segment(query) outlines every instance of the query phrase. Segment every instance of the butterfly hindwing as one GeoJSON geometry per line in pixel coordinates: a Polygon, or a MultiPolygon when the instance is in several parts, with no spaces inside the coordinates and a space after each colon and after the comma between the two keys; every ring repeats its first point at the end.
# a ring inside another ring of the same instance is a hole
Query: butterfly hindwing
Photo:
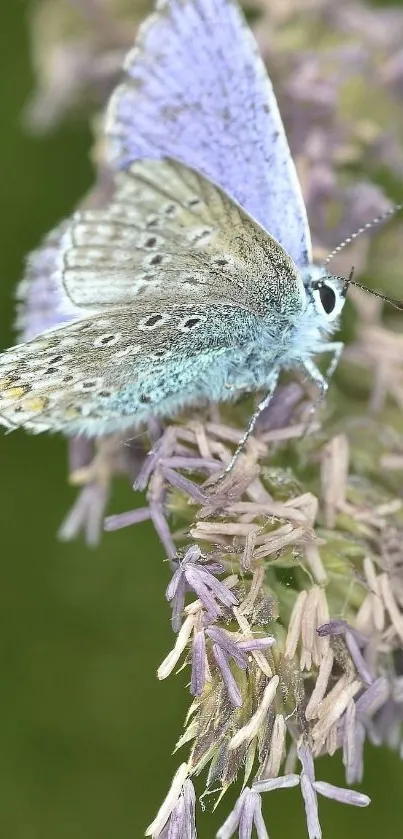
{"type": "Polygon", "coordinates": [[[156,300],[142,300],[135,311],[125,306],[108,313],[95,315],[50,331],[35,339],[12,348],[0,356],[0,423],[11,428],[22,426],[34,431],[60,430],[68,434],[83,433],[90,436],[136,427],[152,415],[170,416],[182,408],[208,399],[219,401],[241,392],[261,386],[273,362],[272,350],[265,345],[266,327],[262,319],[233,305],[216,302],[202,305],[177,303],[171,298],[156,300]],[[255,362],[247,364],[249,348],[255,362]],[[260,348],[262,357],[257,361],[260,348]]]}
{"type": "Polygon", "coordinates": [[[63,237],[69,224],[67,220],[46,235],[39,247],[30,254],[26,262],[25,274],[17,289],[17,306],[16,329],[21,339],[28,340],[57,325],[72,320],[80,315],[80,311],[74,307],[63,289],[59,268],[58,268],[63,237]]]}

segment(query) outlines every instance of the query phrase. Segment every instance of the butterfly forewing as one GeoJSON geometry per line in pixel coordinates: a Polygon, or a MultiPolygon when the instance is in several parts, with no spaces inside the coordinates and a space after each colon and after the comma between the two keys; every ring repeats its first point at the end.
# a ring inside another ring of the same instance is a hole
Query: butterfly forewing
{"type": "Polygon", "coordinates": [[[136,44],[126,61],[127,80],[114,93],[108,111],[106,129],[111,142],[111,156],[115,166],[126,169],[135,159],[173,157],[196,169],[221,186],[285,247],[297,265],[305,267],[311,260],[311,244],[304,203],[273,90],[255,41],[236,3],[231,0],[159,0],[154,13],[141,28],[136,44]]]}
{"type": "Polygon", "coordinates": [[[77,212],[62,241],[60,268],[65,290],[74,306],[96,308],[136,302],[142,296],[171,294],[179,301],[213,299],[237,303],[262,315],[287,308],[292,311],[302,305],[303,287],[295,265],[282,247],[221,189],[193,170],[175,161],[139,161],[118,176],[114,196],[106,210],[77,212]]]}

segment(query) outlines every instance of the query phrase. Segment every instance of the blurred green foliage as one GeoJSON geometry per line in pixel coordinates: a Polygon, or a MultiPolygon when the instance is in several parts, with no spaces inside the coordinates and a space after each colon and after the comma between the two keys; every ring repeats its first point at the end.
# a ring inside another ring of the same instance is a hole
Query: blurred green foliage
{"type": "MultiPolygon", "coordinates": [[[[184,674],[159,685],[155,676],[156,667],[173,644],[164,590],[169,576],[157,538],[149,524],[106,536],[98,550],[89,550],[81,543],[59,544],[55,533],[76,492],[66,485],[65,445],[59,437],[34,437],[18,432],[0,437],[0,530],[1,564],[0,594],[1,650],[0,713],[0,834],[8,839],[88,839],[140,837],[160,803],[181,756],[169,757],[175,741],[179,735],[187,703],[184,674]]],[[[22,272],[24,256],[57,221],[69,213],[92,180],[88,155],[91,135],[83,124],[66,123],[50,136],[35,138],[24,133],[20,114],[34,83],[29,59],[26,22],[27,4],[14,0],[0,3],[0,147],[1,155],[0,178],[0,345],[12,343],[13,289],[22,272]]],[[[395,754],[372,749],[367,752],[365,791],[374,799],[371,808],[362,812],[321,800],[322,825],[326,839],[370,839],[383,830],[389,839],[400,836],[403,819],[403,767],[395,754]]],[[[271,837],[305,837],[302,803],[297,791],[279,792],[270,797],[268,822],[271,837]]],[[[211,837],[231,805],[224,800],[217,813],[200,821],[200,839],[211,837]]],[[[130,487],[123,484],[115,489],[112,511],[128,509],[134,504],[130,487]]],[[[322,765],[324,779],[344,783],[339,757],[322,765]]]]}

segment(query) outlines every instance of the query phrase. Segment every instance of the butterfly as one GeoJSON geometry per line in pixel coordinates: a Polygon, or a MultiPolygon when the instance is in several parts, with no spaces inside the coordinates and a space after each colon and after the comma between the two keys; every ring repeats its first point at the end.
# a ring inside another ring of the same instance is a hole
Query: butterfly
{"type": "Polygon", "coordinates": [[[233,0],[160,0],[153,15],[144,23],[125,65],[126,78],[112,96],[105,119],[105,137],[114,178],[112,194],[104,209],[80,209],[45,240],[42,248],[30,257],[21,296],[19,323],[26,340],[0,355],[0,423],[10,428],[22,426],[31,431],[55,430],[70,435],[97,436],[135,428],[154,416],[168,418],[189,407],[233,399],[249,391],[266,393],[250,423],[241,445],[252,431],[259,412],[268,404],[282,370],[300,366],[325,391],[327,383],[312,358],[323,351],[332,352],[334,368],[343,345],[327,340],[336,327],[346,297],[343,281],[312,265],[311,241],[303,199],[270,80],[240,9],[233,0]]]}

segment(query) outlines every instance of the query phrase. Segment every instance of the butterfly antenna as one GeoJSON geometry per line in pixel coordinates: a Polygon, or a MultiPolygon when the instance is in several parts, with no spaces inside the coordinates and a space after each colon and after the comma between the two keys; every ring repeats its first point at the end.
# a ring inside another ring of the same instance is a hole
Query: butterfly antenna
{"type": "MultiPolygon", "coordinates": [[[[326,267],[334,257],[363,233],[392,217],[403,209],[403,203],[393,205],[393,206],[361,227],[342,242],[330,253],[324,261],[326,267]]],[[[353,280],[354,272],[353,267],[348,278],[338,278],[343,280],[344,286],[344,297],[347,293],[349,286],[354,286],[364,290],[387,303],[397,309],[403,312],[403,301],[398,300],[368,288],[353,280]]]]}
{"type": "Polygon", "coordinates": [[[351,268],[350,274],[348,278],[337,278],[342,280],[344,284],[343,291],[344,296],[346,296],[349,286],[354,286],[359,288],[378,298],[392,306],[398,310],[403,311],[403,301],[401,301],[371,289],[353,280],[352,278],[354,274],[354,268],[351,268]]]}
{"type": "MultiPolygon", "coordinates": [[[[342,242],[328,255],[324,261],[324,265],[327,266],[335,256],[341,252],[345,247],[351,243],[362,234],[368,231],[374,227],[392,217],[403,209],[403,203],[394,205],[372,220],[361,227],[353,233],[342,242]]],[[[350,284],[354,284],[351,280],[350,284]]],[[[383,295],[377,295],[381,297],[383,295]]]]}

